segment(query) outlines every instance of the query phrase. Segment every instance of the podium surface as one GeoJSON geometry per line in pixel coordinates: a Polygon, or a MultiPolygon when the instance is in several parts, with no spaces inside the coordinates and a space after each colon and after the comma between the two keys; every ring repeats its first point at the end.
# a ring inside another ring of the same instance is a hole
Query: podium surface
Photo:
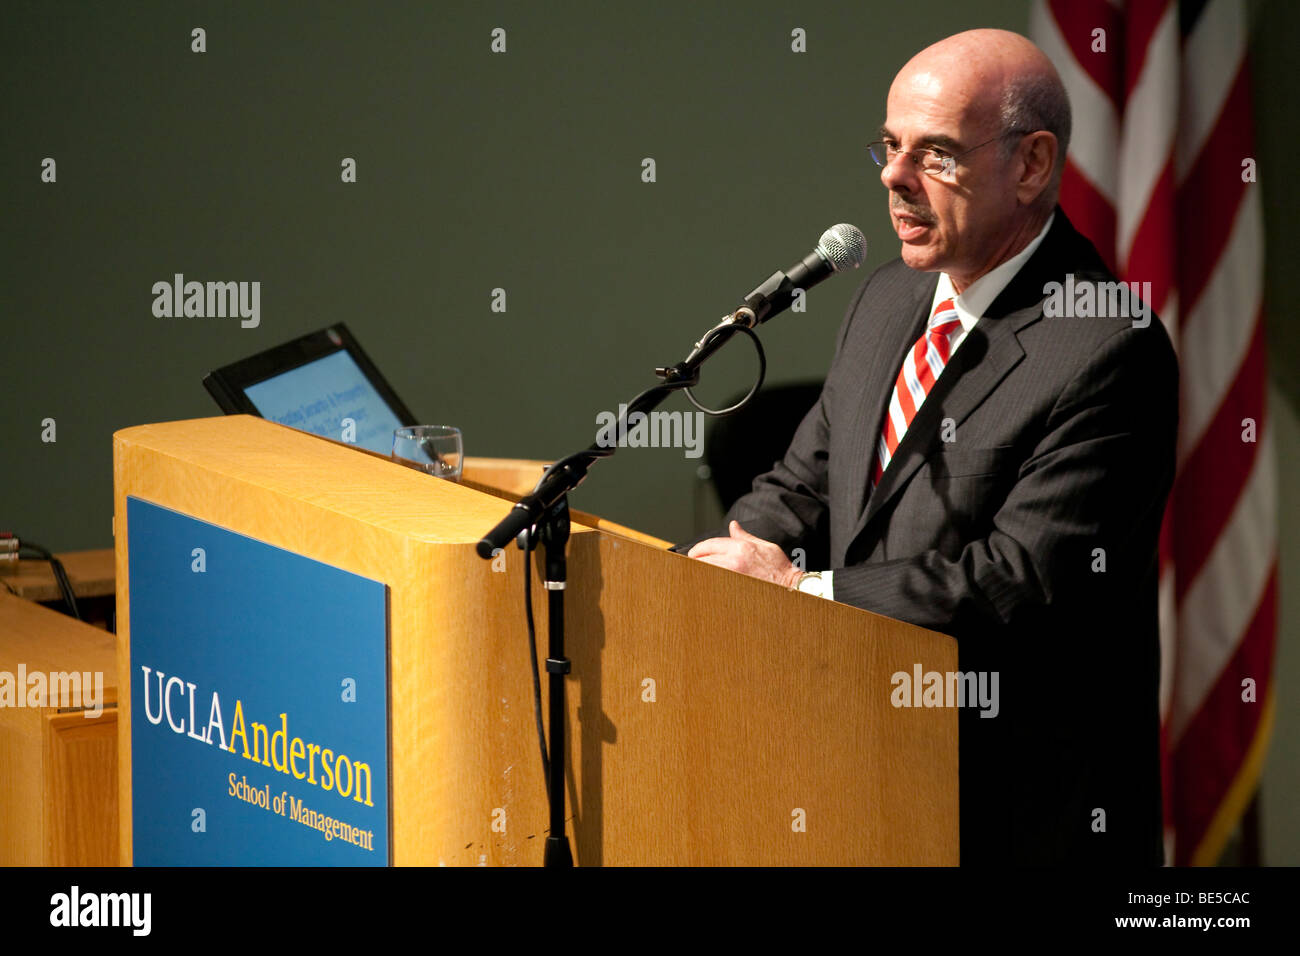
{"type": "MultiPolygon", "coordinates": [[[[569,547],[565,650],[573,665],[568,681],[568,830],[577,865],[957,864],[958,860],[957,718],[954,708],[894,707],[891,674],[957,670],[956,643],[946,636],[693,561],[631,537],[575,525],[569,547]]],[[[123,863],[132,863],[132,784],[148,779],[149,767],[132,768],[130,723],[143,675],[132,665],[129,499],[137,499],[376,582],[388,588],[388,675],[391,862],[400,865],[535,865],[541,862],[548,817],[537,735],[523,598],[524,555],[512,546],[490,562],[476,556],[475,543],[510,509],[512,501],[434,478],[395,463],[257,418],[234,416],[131,427],[114,435],[116,567],[118,611],[120,843],[123,863]]],[[[545,649],[545,596],[533,557],[533,596],[539,648],[545,649]]]]}

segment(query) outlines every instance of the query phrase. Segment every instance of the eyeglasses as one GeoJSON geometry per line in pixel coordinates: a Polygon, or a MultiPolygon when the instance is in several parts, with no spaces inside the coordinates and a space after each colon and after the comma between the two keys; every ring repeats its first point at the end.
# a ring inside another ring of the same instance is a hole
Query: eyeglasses
{"type": "Polygon", "coordinates": [[[889,141],[877,141],[868,145],[867,150],[874,163],[881,168],[886,167],[899,155],[905,153],[910,156],[915,165],[923,171],[932,176],[952,176],[955,171],[958,160],[987,145],[1013,135],[1025,135],[1029,130],[1008,130],[961,153],[953,155],[936,147],[924,147],[909,151],[903,151],[898,148],[896,143],[889,141]]]}

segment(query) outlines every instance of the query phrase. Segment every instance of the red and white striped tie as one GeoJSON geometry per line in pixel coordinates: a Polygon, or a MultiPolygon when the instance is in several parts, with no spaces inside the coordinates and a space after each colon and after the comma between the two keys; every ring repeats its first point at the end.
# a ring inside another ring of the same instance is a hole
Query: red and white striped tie
{"type": "Polygon", "coordinates": [[[950,357],[950,341],[952,334],[962,327],[952,299],[945,299],[936,306],[927,329],[904,358],[891,397],[884,425],[877,446],[877,458],[872,481],[873,487],[879,483],[884,471],[916,414],[950,357]]]}

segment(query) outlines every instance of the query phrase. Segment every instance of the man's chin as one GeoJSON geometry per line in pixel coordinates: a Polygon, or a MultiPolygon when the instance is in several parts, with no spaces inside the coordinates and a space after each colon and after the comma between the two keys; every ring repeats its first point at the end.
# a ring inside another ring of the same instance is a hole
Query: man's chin
{"type": "Polygon", "coordinates": [[[905,264],[909,267],[917,271],[927,272],[940,270],[937,253],[932,246],[903,242],[900,255],[905,264]]]}

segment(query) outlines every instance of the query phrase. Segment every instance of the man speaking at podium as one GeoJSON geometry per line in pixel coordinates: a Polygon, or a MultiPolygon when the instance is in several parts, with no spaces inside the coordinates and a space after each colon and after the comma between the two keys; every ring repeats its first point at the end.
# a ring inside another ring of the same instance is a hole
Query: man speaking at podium
{"type": "Polygon", "coordinates": [[[964,864],[1160,863],[1162,856],[1158,732],[1157,539],[1175,465],[1178,364],[1162,325],[1143,303],[1125,298],[1091,243],[1074,230],[1056,201],[1070,135],[1069,99],[1049,59],[1026,38],[1005,31],[975,30],[944,39],[913,56],[894,79],[872,157],[880,167],[902,256],[878,269],[857,291],[838,335],[836,352],[819,400],[800,425],[785,456],[730,510],[727,536],[702,540],[688,550],[694,558],[946,633],[957,639],[961,672],[997,673],[1000,700],[996,717],[969,706],[960,713],[961,856],[964,864]],[[1096,297],[1076,300],[1068,293],[1095,284],[1096,297]],[[805,572],[789,560],[796,547],[806,554],[805,572]]]}

